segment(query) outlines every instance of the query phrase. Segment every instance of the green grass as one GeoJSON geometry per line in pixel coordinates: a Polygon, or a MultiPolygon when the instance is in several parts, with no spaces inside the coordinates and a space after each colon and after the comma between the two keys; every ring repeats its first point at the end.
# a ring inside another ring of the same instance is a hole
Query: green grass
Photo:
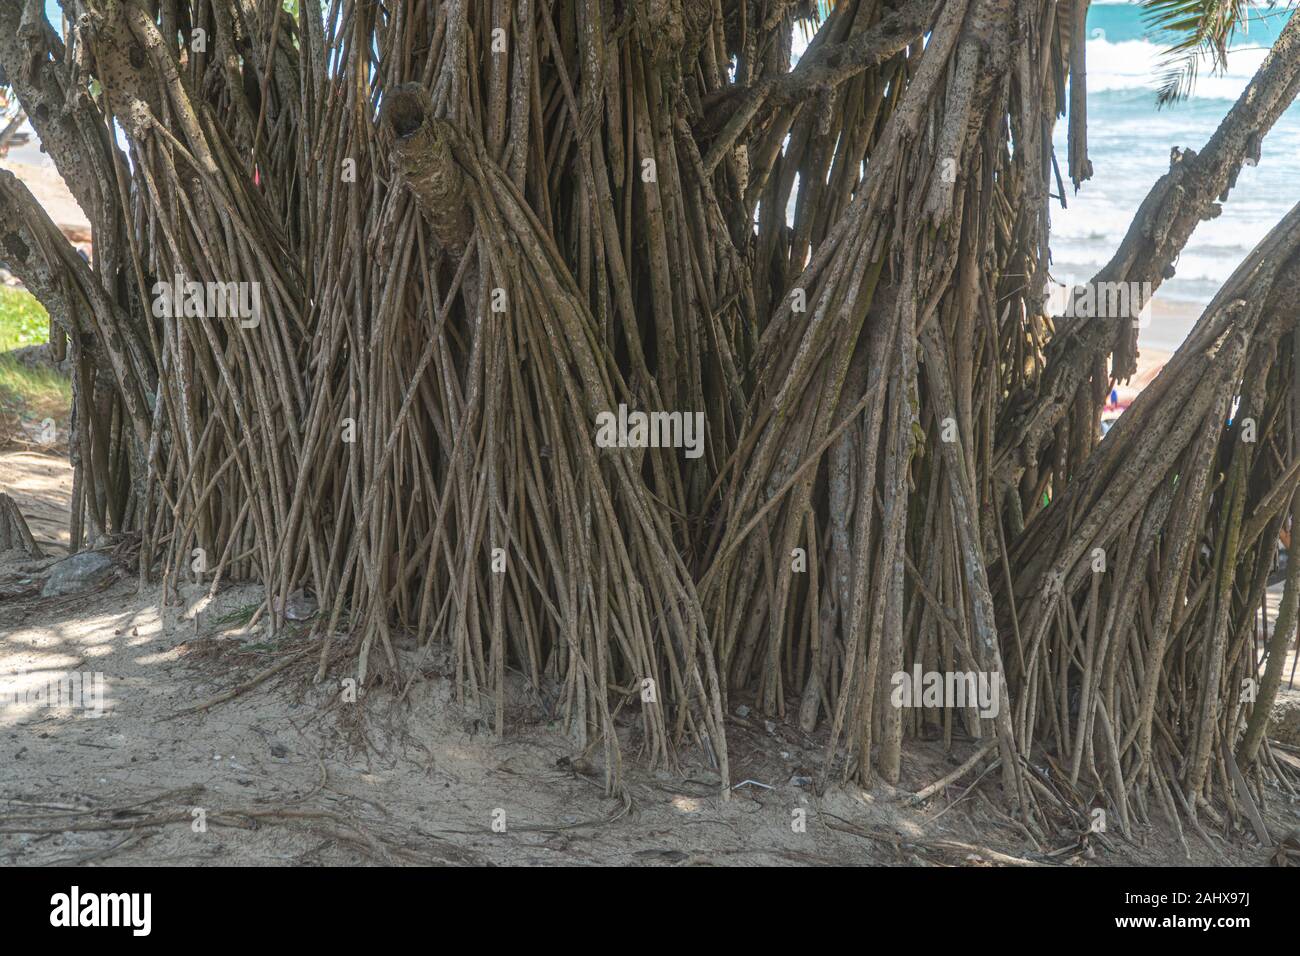
{"type": "Polygon", "coordinates": [[[53,369],[45,368],[33,369],[22,365],[13,359],[0,354],[0,395],[19,399],[33,412],[42,410],[57,411],[56,417],[66,416],[71,400],[71,386],[69,380],[53,369]]]}
{"type": "Polygon", "coordinates": [[[31,294],[24,290],[0,286],[0,352],[47,342],[49,321],[47,312],[31,294]]]}
{"type": "Polygon", "coordinates": [[[241,607],[235,608],[212,620],[212,625],[225,629],[229,629],[246,626],[250,622],[261,603],[254,603],[241,607]]]}
{"type": "Polygon", "coordinates": [[[3,353],[18,348],[48,342],[49,320],[46,311],[32,295],[24,290],[0,286],[0,441],[15,426],[15,420],[40,421],[48,417],[57,420],[60,429],[64,427],[71,401],[70,380],[51,368],[29,368],[3,353]]]}

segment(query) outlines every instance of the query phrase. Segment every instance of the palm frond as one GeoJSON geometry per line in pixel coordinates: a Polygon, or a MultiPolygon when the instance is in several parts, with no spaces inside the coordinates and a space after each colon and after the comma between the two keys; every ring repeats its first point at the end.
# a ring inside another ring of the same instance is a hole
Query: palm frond
{"type": "Polygon", "coordinates": [[[1157,104],[1162,107],[1186,98],[1194,87],[1201,61],[1209,58],[1212,72],[1220,73],[1226,68],[1228,50],[1232,39],[1239,29],[1243,29],[1251,7],[1257,6],[1245,0],[1142,0],[1143,18],[1149,37],[1167,47],[1162,56],[1166,67],[1157,90],[1157,104]]]}

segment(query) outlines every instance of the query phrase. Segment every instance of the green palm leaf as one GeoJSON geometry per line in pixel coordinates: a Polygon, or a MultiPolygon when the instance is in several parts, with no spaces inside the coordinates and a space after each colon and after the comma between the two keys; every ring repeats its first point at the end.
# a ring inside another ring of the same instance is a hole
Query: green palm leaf
{"type": "Polygon", "coordinates": [[[1142,0],[1143,18],[1150,35],[1167,48],[1163,56],[1166,67],[1157,92],[1157,103],[1161,107],[1187,97],[1195,83],[1200,65],[1208,57],[1213,72],[1222,72],[1226,67],[1228,47],[1239,29],[1244,30],[1250,9],[1259,5],[1243,0],[1142,0]]]}

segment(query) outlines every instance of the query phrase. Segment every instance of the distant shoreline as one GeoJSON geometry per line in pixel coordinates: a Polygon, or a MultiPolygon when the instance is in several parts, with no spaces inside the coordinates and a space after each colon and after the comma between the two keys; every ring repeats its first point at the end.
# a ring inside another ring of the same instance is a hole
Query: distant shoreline
{"type": "Polygon", "coordinates": [[[1163,297],[1157,292],[1151,302],[1151,317],[1149,323],[1139,330],[1139,348],[1144,352],[1148,350],[1172,353],[1182,344],[1208,304],[1163,297]]]}
{"type": "Polygon", "coordinates": [[[12,172],[30,191],[52,220],[70,241],[79,246],[89,245],[92,238],[91,227],[88,219],[53,165],[33,165],[15,160],[12,153],[8,158],[0,159],[0,167],[12,172]]]}

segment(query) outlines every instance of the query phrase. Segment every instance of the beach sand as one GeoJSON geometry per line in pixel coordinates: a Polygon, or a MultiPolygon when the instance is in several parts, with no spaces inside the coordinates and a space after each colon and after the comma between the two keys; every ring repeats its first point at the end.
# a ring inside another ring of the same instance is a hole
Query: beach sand
{"type": "Polygon", "coordinates": [[[1120,405],[1125,406],[1154,379],[1184,340],[1204,310],[1201,304],[1177,300],[1164,299],[1157,293],[1151,303],[1151,315],[1149,321],[1139,330],[1137,371],[1131,379],[1116,385],[1120,405]]]}
{"type": "Polygon", "coordinates": [[[88,245],[92,239],[89,221],[57,171],[52,165],[35,165],[9,158],[0,160],[0,167],[14,173],[27,187],[49,215],[51,219],[75,245],[88,245]]]}
{"type": "Polygon", "coordinates": [[[1205,308],[1205,304],[1163,297],[1158,290],[1150,304],[1150,315],[1139,331],[1139,344],[1144,354],[1149,348],[1153,353],[1172,354],[1186,338],[1205,308]]]}

